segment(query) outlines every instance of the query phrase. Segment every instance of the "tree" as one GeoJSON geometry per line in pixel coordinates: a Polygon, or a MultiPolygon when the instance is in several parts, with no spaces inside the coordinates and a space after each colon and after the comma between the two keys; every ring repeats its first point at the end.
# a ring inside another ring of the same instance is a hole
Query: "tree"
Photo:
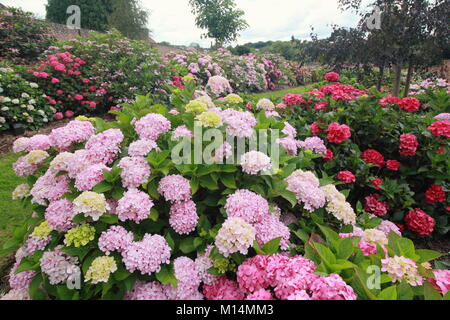
{"type": "Polygon", "coordinates": [[[69,17],[66,11],[69,6],[76,5],[80,7],[81,13],[81,28],[103,32],[107,31],[109,29],[108,16],[113,12],[110,4],[110,0],[96,0],[94,6],[92,0],[48,0],[46,7],[46,20],[56,23],[62,24],[66,24],[69,17]]]}
{"type": "Polygon", "coordinates": [[[110,26],[118,30],[126,37],[136,40],[145,40],[149,38],[150,30],[146,26],[148,22],[149,12],[141,7],[139,0],[110,0],[113,11],[108,17],[108,22],[110,26]]]}
{"type": "Polygon", "coordinates": [[[137,39],[144,40],[149,38],[149,31],[146,27],[148,20],[149,13],[140,6],[139,0],[98,0],[94,1],[90,0],[48,0],[46,7],[46,19],[49,21],[62,24],[66,24],[69,15],[66,11],[69,6],[76,5],[80,7],[81,15],[81,28],[105,32],[113,28],[117,29],[125,36],[132,39],[137,39]]]}
{"type": "Polygon", "coordinates": [[[195,23],[200,29],[204,29],[208,30],[201,36],[204,38],[210,38],[215,39],[215,47],[221,47],[225,44],[236,40],[239,36],[239,32],[245,30],[248,26],[247,22],[241,17],[244,15],[244,11],[236,8],[236,3],[232,0],[190,0],[189,2],[192,8],[192,12],[196,17],[195,23]]]}
{"type": "Polygon", "coordinates": [[[360,12],[362,19],[359,26],[366,34],[371,48],[379,48],[372,53],[375,60],[384,62],[393,66],[395,74],[392,89],[392,94],[397,97],[400,93],[402,67],[408,69],[404,91],[404,95],[408,94],[409,86],[415,70],[437,63],[443,57],[445,49],[448,45],[449,32],[448,19],[450,13],[448,0],[437,0],[433,1],[421,0],[374,0],[369,6],[379,8],[381,12],[381,24],[379,29],[368,30],[365,21],[374,12],[364,13],[361,9],[361,0],[339,0],[342,9],[351,9],[360,12]]]}

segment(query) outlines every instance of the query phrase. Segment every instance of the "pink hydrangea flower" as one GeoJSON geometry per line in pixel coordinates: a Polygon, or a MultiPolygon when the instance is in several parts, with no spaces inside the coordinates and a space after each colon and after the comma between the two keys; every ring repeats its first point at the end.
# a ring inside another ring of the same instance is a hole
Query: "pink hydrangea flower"
{"type": "Polygon", "coordinates": [[[206,299],[211,300],[244,300],[244,295],[238,287],[237,283],[231,280],[229,280],[224,276],[217,279],[214,283],[207,285],[203,285],[203,293],[206,299]]]}
{"type": "Polygon", "coordinates": [[[153,113],[151,113],[142,118],[134,123],[135,129],[141,139],[144,139],[156,141],[160,135],[168,132],[171,128],[171,124],[169,120],[162,115],[153,113]]]}
{"type": "Polygon", "coordinates": [[[312,300],[356,300],[357,297],[352,288],[346,284],[340,276],[336,274],[332,274],[327,277],[320,277],[315,280],[312,284],[310,289],[312,292],[312,300]]]}
{"type": "Polygon", "coordinates": [[[188,234],[195,230],[199,219],[195,203],[190,200],[186,200],[188,201],[183,201],[172,204],[170,211],[170,215],[169,224],[178,234],[183,235],[188,234]]]}
{"type": "Polygon", "coordinates": [[[116,212],[120,220],[123,221],[131,220],[138,223],[148,218],[151,209],[154,205],[148,194],[138,190],[139,189],[129,189],[118,202],[118,205],[116,209],[116,212]]]}
{"type": "Polygon", "coordinates": [[[132,232],[128,232],[126,229],[121,226],[116,225],[111,227],[106,231],[101,234],[98,241],[98,245],[99,249],[105,253],[106,255],[110,255],[111,252],[116,251],[120,253],[124,251],[134,240],[134,236],[132,232]]]}
{"type": "Polygon", "coordinates": [[[189,200],[191,196],[191,189],[190,185],[189,180],[180,175],[170,175],[163,178],[160,182],[158,188],[158,192],[168,201],[176,202],[181,201],[189,200]]]}
{"type": "Polygon", "coordinates": [[[251,224],[259,222],[269,213],[269,207],[268,202],[264,198],[257,194],[251,191],[247,190],[238,190],[233,194],[228,196],[227,201],[226,199],[225,209],[228,217],[238,217],[251,224]]]}
{"type": "Polygon", "coordinates": [[[144,158],[136,157],[126,157],[122,158],[118,166],[118,167],[123,169],[121,173],[122,183],[125,188],[138,188],[139,186],[147,181],[150,175],[150,167],[148,163],[144,158]]]}
{"type": "Polygon", "coordinates": [[[103,170],[110,171],[111,169],[104,165],[105,164],[95,164],[88,167],[82,171],[76,176],[75,183],[75,187],[80,191],[89,191],[96,185],[104,180],[103,170]]]}
{"type": "Polygon", "coordinates": [[[159,151],[160,150],[157,145],[155,141],[151,140],[140,139],[130,144],[128,148],[128,152],[131,157],[144,157],[146,156],[153,150],[159,151]]]}
{"type": "Polygon", "coordinates": [[[53,229],[59,232],[65,232],[74,227],[72,220],[76,214],[73,203],[66,199],[62,199],[57,201],[51,202],[47,208],[45,214],[45,219],[53,229]]]}

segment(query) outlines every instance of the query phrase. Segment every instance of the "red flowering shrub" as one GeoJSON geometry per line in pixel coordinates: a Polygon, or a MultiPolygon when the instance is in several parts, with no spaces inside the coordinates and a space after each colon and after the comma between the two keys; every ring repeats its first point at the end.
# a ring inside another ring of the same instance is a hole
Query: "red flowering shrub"
{"type": "Polygon", "coordinates": [[[302,97],[300,94],[286,94],[283,98],[287,106],[298,105],[305,104],[306,102],[302,97]]]}
{"type": "Polygon", "coordinates": [[[315,136],[319,135],[323,130],[320,127],[316,122],[313,122],[310,127],[311,133],[315,136]]]}
{"type": "Polygon", "coordinates": [[[398,171],[400,169],[401,165],[402,164],[398,161],[394,160],[388,160],[386,163],[387,170],[388,169],[392,171],[398,171]]]}
{"type": "Polygon", "coordinates": [[[333,161],[334,155],[333,151],[331,149],[327,149],[324,157],[322,158],[326,161],[329,162],[333,161]]]}
{"type": "Polygon", "coordinates": [[[446,199],[446,194],[441,185],[433,185],[426,191],[425,195],[427,203],[431,204],[444,202],[446,199]]]}
{"type": "Polygon", "coordinates": [[[333,123],[331,124],[330,124],[327,130],[328,134],[328,140],[332,143],[339,144],[351,137],[351,133],[350,128],[346,125],[339,125],[339,123],[333,123]]]}
{"type": "Polygon", "coordinates": [[[325,81],[326,80],[330,82],[335,82],[339,80],[340,76],[338,73],[332,72],[328,72],[330,73],[326,73],[325,77],[325,81]]]}
{"type": "Polygon", "coordinates": [[[389,97],[385,97],[379,100],[378,104],[385,108],[392,106],[398,106],[402,101],[403,100],[397,97],[387,96],[389,97]]]}
{"type": "Polygon", "coordinates": [[[68,51],[49,55],[34,68],[27,70],[46,91],[46,99],[59,111],[63,111],[70,109],[79,114],[88,110],[95,110],[97,106],[104,103],[107,94],[107,90],[98,86],[97,81],[90,79],[95,77],[89,77],[82,68],[88,63],[80,58],[75,56],[68,51]]]}
{"type": "Polygon", "coordinates": [[[427,236],[433,233],[434,229],[435,221],[432,217],[425,213],[423,210],[417,208],[411,211],[406,215],[405,221],[409,229],[415,232],[421,236],[427,236]]]}
{"type": "Polygon", "coordinates": [[[420,107],[420,102],[417,98],[413,98],[408,97],[404,98],[403,98],[399,104],[399,107],[404,110],[408,112],[412,112],[417,111],[420,107]]]}
{"type": "Polygon", "coordinates": [[[399,152],[401,156],[408,157],[415,156],[419,145],[417,138],[417,137],[411,134],[402,134],[400,138],[400,150],[399,152]]]}
{"type": "Polygon", "coordinates": [[[342,181],[346,183],[351,183],[356,181],[356,179],[355,175],[351,172],[347,170],[346,170],[338,173],[337,178],[342,181]]]}
{"type": "Polygon", "coordinates": [[[369,149],[365,151],[364,151],[362,155],[362,159],[364,159],[367,163],[372,164],[374,164],[381,168],[385,165],[385,160],[383,155],[379,152],[373,149],[369,149]]]}
{"type": "Polygon", "coordinates": [[[433,135],[440,137],[450,138],[450,121],[437,121],[427,128],[432,132],[433,135]]]}
{"type": "Polygon", "coordinates": [[[374,188],[377,190],[383,190],[379,187],[382,185],[383,181],[383,180],[379,178],[375,178],[370,181],[374,186],[374,188]]]}
{"type": "Polygon", "coordinates": [[[366,197],[365,196],[365,201],[364,210],[370,213],[374,214],[378,216],[385,216],[387,213],[389,209],[387,202],[385,202],[379,201],[380,195],[378,194],[373,194],[366,197]]]}

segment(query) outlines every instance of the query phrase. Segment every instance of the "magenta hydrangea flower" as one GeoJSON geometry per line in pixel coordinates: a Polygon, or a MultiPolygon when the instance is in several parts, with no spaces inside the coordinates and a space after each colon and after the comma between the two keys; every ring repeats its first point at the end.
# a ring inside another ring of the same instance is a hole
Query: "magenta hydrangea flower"
{"type": "Polygon", "coordinates": [[[189,180],[180,175],[170,175],[163,178],[160,182],[158,187],[158,191],[167,201],[171,201],[176,202],[189,200],[191,196],[191,189],[190,185],[189,180]]]}
{"type": "Polygon", "coordinates": [[[172,204],[170,211],[170,215],[169,224],[178,234],[183,235],[188,234],[195,230],[199,219],[196,206],[194,202],[190,200],[186,200],[188,201],[183,201],[172,204]]]}
{"type": "Polygon", "coordinates": [[[258,290],[253,293],[248,295],[245,300],[255,300],[266,301],[275,300],[272,294],[269,290],[261,289],[258,290]]]}
{"type": "Polygon", "coordinates": [[[336,274],[332,274],[327,277],[320,277],[315,280],[311,285],[310,289],[312,292],[312,300],[356,300],[357,297],[352,288],[346,284],[340,276],[336,274]]]}
{"type": "Polygon", "coordinates": [[[263,217],[269,213],[269,206],[268,202],[264,198],[257,194],[248,190],[238,190],[233,194],[228,196],[227,201],[226,199],[225,209],[228,217],[238,217],[251,224],[259,222],[263,219],[263,217]]]}
{"type": "Polygon", "coordinates": [[[95,135],[90,138],[86,144],[86,149],[88,153],[87,157],[91,164],[101,163],[106,165],[110,165],[116,158],[120,151],[120,146],[124,138],[124,136],[120,129],[109,129],[99,134],[95,135]]]}
{"type": "Polygon", "coordinates": [[[61,199],[63,200],[58,200],[50,203],[46,210],[45,215],[46,220],[53,229],[59,232],[65,232],[74,227],[72,220],[76,213],[74,210],[74,206],[72,202],[66,199],[61,199]]]}
{"type": "Polygon", "coordinates": [[[75,187],[80,191],[89,191],[96,185],[104,180],[103,170],[111,171],[111,169],[103,164],[95,164],[88,167],[82,171],[76,176],[75,183],[75,187]]]}
{"type": "Polygon", "coordinates": [[[171,128],[171,124],[169,120],[162,115],[153,113],[150,113],[144,117],[134,123],[135,129],[141,139],[144,139],[156,141],[160,135],[168,132],[171,128]]]}
{"type": "Polygon", "coordinates": [[[240,289],[245,293],[252,293],[261,289],[265,289],[269,287],[270,283],[266,273],[265,269],[267,262],[266,256],[259,255],[252,258],[248,259],[238,267],[237,274],[237,280],[239,284],[240,289]]]}
{"type": "Polygon", "coordinates": [[[244,300],[244,295],[240,289],[235,281],[229,280],[224,276],[223,276],[219,278],[213,283],[208,285],[206,283],[203,287],[203,294],[207,300],[244,300]]]}
{"type": "Polygon", "coordinates": [[[166,264],[170,263],[170,252],[171,250],[166,240],[161,235],[153,235],[147,234],[141,241],[132,243],[122,252],[123,261],[127,270],[133,272],[137,270],[144,274],[150,275],[155,272],[159,272],[161,268],[161,264],[166,264]]]}
{"type": "Polygon", "coordinates": [[[125,188],[138,188],[139,186],[147,181],[150,175],[150,167],[148,163],[144,158],[134,157],[124,157],[120,162],[118,166],[123,169],[121,173],[122,183],[125,188]]]}
{"type": "Polygon", "coordinates": [[[152,140],[140,139],[130,144],[128,148],[128,152],[131,157],[144,157],[146,156],[153,150],[159,151],[160,149],[158,147],[156,142],[152,140]]]}
{"type": "Polygon", "coordinates": [[[116,209],[116,212],[120,220],[123,221],[131,220],[139,223],[144,220],[148,218],[150,211],[154,204],[149,195],[137,189],[129,189],[118,202],[118,205],[116,209]]]}
{"type": "Polygon", "coordinates": [[[124,227],[115,225],[111,227],[106,231],[101,234],[98,241],[98,245],[99,249],[105,253],[106,255],[110,255],[111,252],[116,251],[122,253],[134,240],[134,236],[132,232],[128,232],[124,227]]]}
{"type": "Polygon", "coordinates": [[[300,290],[296,291],[289,296],[288,295],[287,300],[291,300],[302,301],[312,300],[311,298],[305,290],[300,290]]]}

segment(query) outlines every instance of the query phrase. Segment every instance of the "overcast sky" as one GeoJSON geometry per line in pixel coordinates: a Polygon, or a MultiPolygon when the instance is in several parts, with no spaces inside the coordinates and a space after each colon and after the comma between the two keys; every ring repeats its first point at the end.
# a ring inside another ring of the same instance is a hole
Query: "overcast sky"
{"type": "MultiPolygon", "coordinates": [[[[330,34],[332,24],[337,24],[343,26],[355,26],[359,18],[354,14],[341,12],[337,7],[338,0],[236,0],[237,6],[245,12],[245,17],[250,27],[242,33],[238,43],[272,40],[288,40],[292,35],[297,38],[308,39],[312,26],[321,38],[330,34]]],[[[190,13],[189,0],[141,0],[142,5],[151,11],[149,27],[152,31],[152,38],[158,42],[165,41],[179,45],[188,45],[192,43],[198,43],[204,46],[209,46],[210,40],[200,38],[202,31],[195,27],[194,16],[190,13]]],[[[45,8],[46,0],[0,0],[3,5],[20,7],[36,14],[40,17],[45,17],[45,8]]]]}

